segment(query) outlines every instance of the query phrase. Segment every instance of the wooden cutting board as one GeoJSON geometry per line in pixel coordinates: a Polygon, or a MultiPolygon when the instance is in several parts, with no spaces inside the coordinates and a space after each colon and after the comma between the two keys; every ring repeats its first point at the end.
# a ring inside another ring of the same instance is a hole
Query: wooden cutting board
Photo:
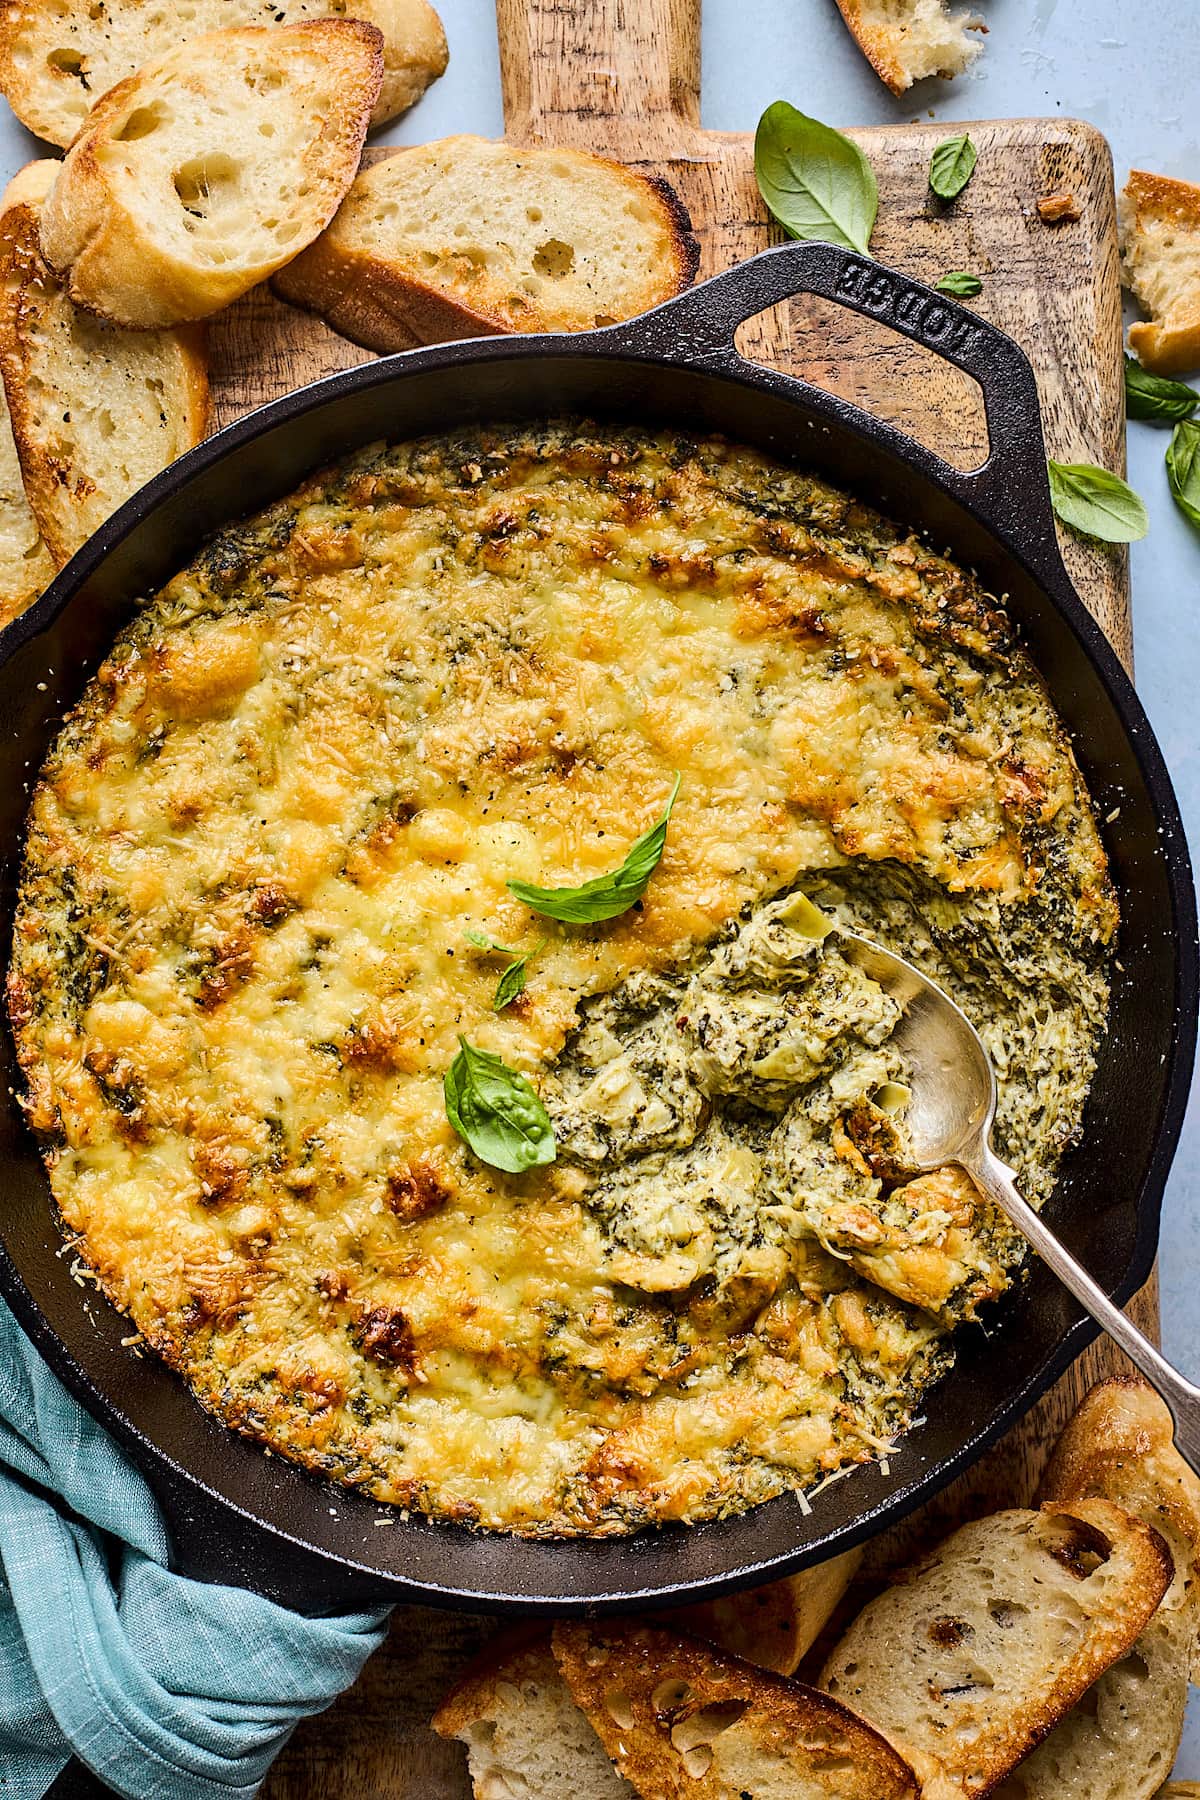
{"type": "MultiPolygon", "coordinates": [[[[1037,371],[1051,455],[1123,469],[1124,421],[1113,185],[1109,147],[1090,126],[1069,120],[1031,119],[970,126],[980,159],[964,197],[948,208],[927,189],[929,153],[955,127],[917,124],[854,132],[878,174],[881,213],[871,249],[883,261],[930,282],[952,268],[973,270],[984,280],[977,310],[1022,342],[1037,371]],[[1038,197],[1073,192],[1079,221],[1050,228],[1036,214],[1038,197]]],[[[497,0],[506,126],[512,140],[560,143],[603,152],[666,175],[686,201],[702,247],[701,275],[711,274],[773,241],[753,179],[751,137],[704,132],[699,125],[699,0],[497,0]]],[[[300,1727],[262,1791],[271,1800],[468,1800],[462,1751],[429,1733],[428,1717],[467,1658],[496,1627],[494,1619],[399,1608],[388,1643],[337,1707],[300,1727]]],[[[742,329],[743,352],[790,368],[885,415],[964,469],[982,462],[987,440],[978,390],[969,378],[883,327],[812,301],[765,313],[742,329]]],[[[219,321],[214,331],[215,389],[220,423],[322,374],[362,362],[366,354],[260,290],[219,321]]],[[[1101,1345],[985,1460],[920,1519],[891,1536],[880,1557],[937,1529],[939,1521],[1029,1499],[1052,1440],[1087,1384],[1117,1367],[1117,1353],[1101,1345]]],[[[1130,655],[1130,622],[1126,556],[1068,538],[1064,547],[1076,584],[1122,654],[1130,655]]],[[[1156,1297],[1148,1290],[1135,1306],[1142,1324],[1157,1327],[1156,1297]]]]}

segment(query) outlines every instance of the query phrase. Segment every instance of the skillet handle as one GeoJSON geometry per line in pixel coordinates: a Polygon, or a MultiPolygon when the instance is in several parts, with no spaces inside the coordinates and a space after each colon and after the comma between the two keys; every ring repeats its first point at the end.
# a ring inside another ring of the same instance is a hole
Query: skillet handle
{"type": "Polygon", "coordinates": [[[719,274],[619,328],[625,349],[660,356],[683,353],[700,366],[740,373],[764,370],[738,354],[734,335],[745,320],[783,300],[805,293],[824,298],[888,325],[964,370],[978,382],[983,395],[989,442],[987,462],[972,472],[958,470],[902,433],[795,375],[768,371],[778,382],[803,388],[806,402],[822,411],[866,421],[874,435],[889,438],[907,459],[930,469],[941,486],[985,518],[999,535],[1018,542],[1041,576],[1066,580],[1051,503],[1037,385],[1029,359],[1013,339],[947,296],[858,253],[825,242],[794,241],[767,250],[719,274]]]}

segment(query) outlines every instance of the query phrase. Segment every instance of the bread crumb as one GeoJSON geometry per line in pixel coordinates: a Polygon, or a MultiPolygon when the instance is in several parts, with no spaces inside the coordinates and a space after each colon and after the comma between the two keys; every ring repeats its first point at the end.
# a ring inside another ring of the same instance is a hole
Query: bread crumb
{"type": "Polygon", "coordinates": [[[1047,224],[1056,224],[1079,221],[1081,214],[1081,209],[1073,192],[1062,192],[1057,194],[1043,197],[1037,203],[1037,211],[1042,221],[1047,224]]]}

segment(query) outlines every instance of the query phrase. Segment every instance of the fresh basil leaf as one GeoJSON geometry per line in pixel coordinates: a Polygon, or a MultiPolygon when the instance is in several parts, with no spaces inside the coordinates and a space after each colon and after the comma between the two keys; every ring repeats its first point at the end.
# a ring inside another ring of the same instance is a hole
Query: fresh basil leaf
{"type": "Polygon", "coordinates": [[[1170,490],[1177,506],[1195,527],[1200,528],[1200,425],[1193,420],[1176,424],[1166,456],[1166,463],[1170,490]]]}
{"type": "Polygon", "coordinates": [[[1125,543],[1144,538],[1149,528],[1149,521],[1145,506],[1138,495],[1119,477],[1107,470],[1090,464],[1060,464],[1051,459],[1048,464],[1052,503],[1057,516],[1079,532],[1107,542],[1125,543]]]}
{"type": "Polygon", "coordinates": [[[451,1125],[481,1160],[496,1169],[515,1174],[554,1162],[557,1153],[551,1122],[533,1086],[499,1056],[472,1045],[460,1034],[459,1049],[444,1077],[445,1109],[451,1125]]]}
{"type": "Polygon", "coordinates": [[[942,276],[935,284],[936,290],[958,297],[967,298],[977,296],[982,290],[983,284],[980,278],[971,272],[961,271],[952,271],[942,276]]]}
{"type": "Polygon", "coordinates": [[[1200,394],[1186,384],[1157,376],[1143,369],[1134,357],[1125,355],[1125,388],[1127,416],[1131,419],[1155,422],[1176,422],[1188,419],[1200,403],[1200,394]]]}
{"type": "Polygon", "coordinates": [[[542,951],[547,940],[543,939],[530,951],[520,951],[500,943],[474,926],[464,929],[464,939],[482,953],[502,955],[512,959],[501,975],[493,996],[492,1005],[495,1011],[502,1011],[523,992],[526,984],[526,971],[528,963],[542,951]]]}
{"type": "Polygon", "coordinates": [[[494,993],[492,1002],[493,1010],[498,1012],[503,1010],[515,1000],[525,990],[528,957],[521,956],[510,962],[501,975],[494,993]]]}
{"type": "Polygon", "coordinates": [[[492,953],[518,958],[522,953],[497,941],[475,927],[467,927],[463,933],[464,939],[475,948],[487,953],[492,953]]]}
{"type": "Polygon", "coordinates": [[[867,254],[878,207],[878,188],[871,166],[859,148],[843,134],[802,113],[785,101],[776,101],[762,113],[755,136],[754,163],[758,188],[771,214],[792,238],[829,241],[867,254]]]}
{"type": "Polygon", "coordinates": [[[682,778],[676,773],[674,785],[664,813],[654,826],[635,842],[622,864],[611,872],[574,887],[545,888],[516,880],[508,881],[508,889],[533,911],[564,923],[581,924],[604,921],[624,913],[641,898],[663,854],[669,820],[682,778]]]}
{"type": "Polygon", "coordinates": [[[929,184],[934,193],[944,200],[953,200],[962,192],[973,174],[977,160],[976,148],[968,135],[962,134],[940,142],[933,151],[929,173],[929,184]]]}

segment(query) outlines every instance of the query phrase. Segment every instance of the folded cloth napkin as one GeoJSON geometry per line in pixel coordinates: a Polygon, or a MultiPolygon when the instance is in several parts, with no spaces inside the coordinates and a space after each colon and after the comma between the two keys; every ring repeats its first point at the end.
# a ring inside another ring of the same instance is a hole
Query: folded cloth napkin
{"type": "Polygon", "coordinates": [[[40,1800],[72,1752],[128,1800],[249,1800],[299,1717],[323,1710],[350,1683],[384,1634],[385,1611],[310,1620],[241,1589],[195,1582],[170,1571],[165,1523],[150,1489],[109,1436],[62,1387],[0,1300],[0,1793],[7,1800],[40,1800]]]}

